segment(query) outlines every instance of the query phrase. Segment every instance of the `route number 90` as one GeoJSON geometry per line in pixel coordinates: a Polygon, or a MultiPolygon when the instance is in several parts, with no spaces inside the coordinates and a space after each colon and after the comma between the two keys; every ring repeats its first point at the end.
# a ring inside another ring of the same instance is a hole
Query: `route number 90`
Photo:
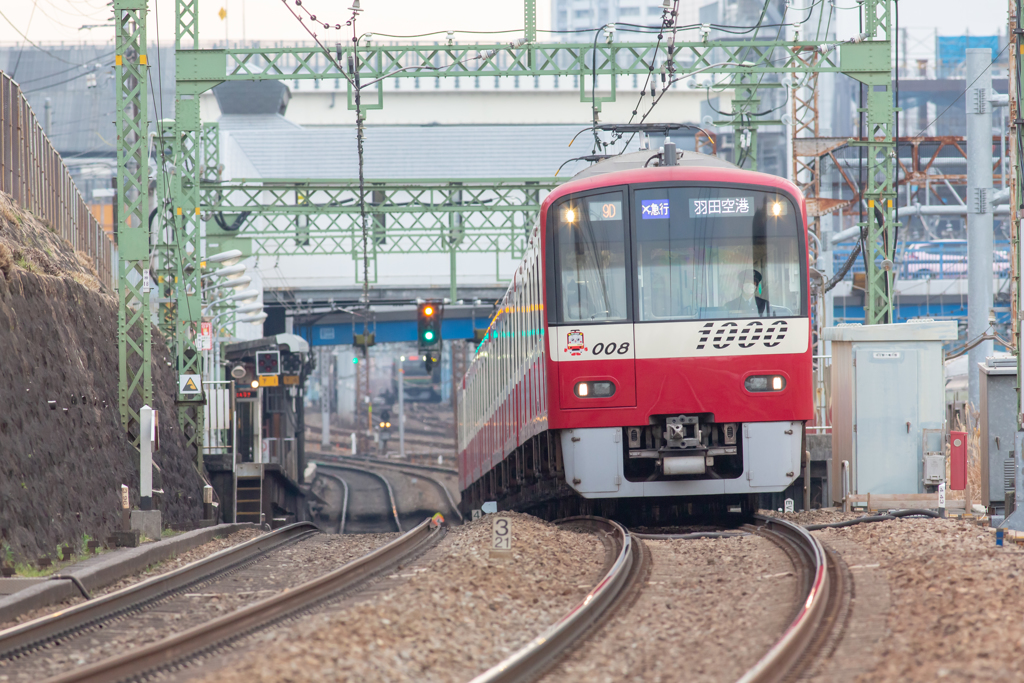
{"type": "Polygon", "coordinates": [[[511,520],[503,517],[494,518],[492,525],[492,548],[498,550],[511,550],[512,541],[511,526],[511,520]]]}

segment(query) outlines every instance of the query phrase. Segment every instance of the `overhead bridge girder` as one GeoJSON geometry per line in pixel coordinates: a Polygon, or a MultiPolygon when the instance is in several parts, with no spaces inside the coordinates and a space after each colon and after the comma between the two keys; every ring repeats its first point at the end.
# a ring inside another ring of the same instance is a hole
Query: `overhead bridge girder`
{"type": "MultiPolygon", "coordinates": [[[[558,184],[554,178],[427,180],[420,179],[366,180],[371,255],[405,253],[508,253],[518,257],[524,248],[545,196],[558,184]]],[[[358,183],[351,180],[294,181],[273,179],[201,184],[202,211],[207,217],[207,236],[248,239],[252,255],[345,254],[361,255],[362,245],[358,183]]]]}

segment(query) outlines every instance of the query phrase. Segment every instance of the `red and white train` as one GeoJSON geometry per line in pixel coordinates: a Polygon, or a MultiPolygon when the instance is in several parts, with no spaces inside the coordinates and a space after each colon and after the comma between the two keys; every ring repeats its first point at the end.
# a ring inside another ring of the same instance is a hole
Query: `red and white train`
{"type": "Polygon", "coordinates": [[[552,192],[545,200],[525,255],[459,388],[459,467],[463,509],[479,508],[485,501],[547,517],[584,513],[616,514],[667,505],[679,511],[748,512],[756,505],[756,494],[784,491],[800,474],[805,422],[813,416],[806,211],[803,195],[786,179],[741,169],[717,158],[686,151],[672,164],[649,167],[650,151],[616,157],[595,164],[552,192]]]}

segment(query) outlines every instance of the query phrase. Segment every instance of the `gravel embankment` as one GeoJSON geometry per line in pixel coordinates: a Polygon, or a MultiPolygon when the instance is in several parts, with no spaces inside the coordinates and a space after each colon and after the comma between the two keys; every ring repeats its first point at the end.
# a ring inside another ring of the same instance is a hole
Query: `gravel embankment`
{"type": "Polygon", "coordinates": [[[218,670],[207,670],[202,680],[219,683],[247,683],[297,681],[465,681],[502,660],[561,617],[590,590],[602,574],[606,551],[596,535],[561,528],[520,513],[500,513],[513,519],[514,559],[507,564],[489,560],[492,516],[450,530],[441,545],[387,579],[396,583],[376,594],[374,600],[342,603],[335,609],[257,636],[259,652],[236,653],[218,670]]]}
{"type": "Polygon", "coordinates": [[[993,534],[971,523],[952,519],[904,519],[815,532],[824,543],[838,545],[837,541],[852,541],[871,554],[889,585],[890,603],[885,636],[878,640],[875,667],[856,679],[864,682],[895,681],[1024,681],[1024,625],[1018,598],[1024,591],[1024,552],[1017,547],[996,548],[993,534]]]}
{"type": "Polygon", "coordinates": [[[352,560],[391,540],[396,534],[340,536],[321,534],[273,551],[252,565],[162,602],[158,606],[64,642],[60,645],[15,661],[0,661],[0,682],[38,681],[76,667],[122,653],[127,649],[143,646],[268,597],[284,589],[299,585],[352,560]]]}
{"type": "Polygon", "coordinates": [[[621,606],[611,620],[578,650],[560,663],[543,679],[545,683],[633,681],[734,681],[776,642],[793,616],[798,597],[795,574],[790,560],[774,543],[760,536],[715,539],[644,541],[651,555],[650,575],[635,603],[621,606]]]}
{"type": "MultiPolygon", "coordinates": [[[[114,592],[161,574],[167,573],[232,546],[246,542],[263,534],[261,530],[254,528],[241,530],[229,535],[211,540],[180,555],[152,565],[137,573],[90,593],[93,598],[114,592]]],[[[55,605],[28,612],[9,622],[0,624],[0,630],[50,614],[84,602],[84,598],[79,596],[55,605]]]]}

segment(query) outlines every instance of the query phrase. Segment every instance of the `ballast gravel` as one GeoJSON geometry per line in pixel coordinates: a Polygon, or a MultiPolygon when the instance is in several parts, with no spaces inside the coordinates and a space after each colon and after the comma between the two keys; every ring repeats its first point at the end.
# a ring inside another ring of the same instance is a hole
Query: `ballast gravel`
{"type": "Polygon", "coordinates": [[[994,533],[969,521],[950,519],[903,519],[814,532],[823,542],[836,544],[835,539],[850,540],[869,552],[874,562],[860,566],[880,568],[890,588],[890,603],[884,637],[878,639],[875,668],[857,678],[865,683],[890,682],[978,681],[993,682],[1024,681],[1024,621],[1019,599],[1024,592],[1024,552],[1017,546],[996,547],[994,533]]]}
{"type": "MultiPolygon", "coordinates": [[[[863,517],[870,514],[863,510],[848,512],[843,512],[841,508],[830,507],[800,511],[791,513],[786,513],[773,510],[758,510],[759,514],[775,517],[800,525],[824,524],[835,523],[863,517]]],[[[882,513],[869,513],[875,515],[882,513]]]]}
{"type": "Polygon", "coordinates": [[[237,654],[201,679],[213,683],[376,681],[457,681],[463,683],[504,659],[555,622],[583,598],[604,573],[605,547],[596,535],[561,527],[521,514],[501,512],[512,520],[513,560],[503,563],[489,557],[493,515],[450,530],[440,544],[415,562],[383,580],[384,588],[366,600],[340,604],[338,608],[255,636],[257,651],[237,654]]]}
{"type": "MultiPolygon", "coordinates": [[[[136,573],[89,593],[93,598],[108,594],[174,570],[230,547],[244,543],[266,533],[256,528],[240,530],[228,535],[216,538],[179,555],[149,566],[136,573]]],[[[50,614],[84,602],[84,597],[78,596],[60,603],[28,612],[7,623],[0,623],[0,630],[50,614]]]]}
{"type": "Polygon", "coordinates": [[[548,673],[544,683],[636,681],[735,681],[779,639],[794,615],[798,598],[796,576],[788,556],[774,543],[762,537],[753,535],[729,538],[680,540],[644,540],[650,555],[649,574],[635,603],[620,605],[613,616],[595,635],[548,673]]]}
{"type": "Polygon", "coordinates": [[[0,660],[0,682],[38,681],[162,639],[274,595],[280,591],[300,585],[359,557],[392,540],[397,534],[334,535],[319,534],[274,550],[250,565],[163,601],[143,611],[77,636],[15,660],[0,660]]]}

